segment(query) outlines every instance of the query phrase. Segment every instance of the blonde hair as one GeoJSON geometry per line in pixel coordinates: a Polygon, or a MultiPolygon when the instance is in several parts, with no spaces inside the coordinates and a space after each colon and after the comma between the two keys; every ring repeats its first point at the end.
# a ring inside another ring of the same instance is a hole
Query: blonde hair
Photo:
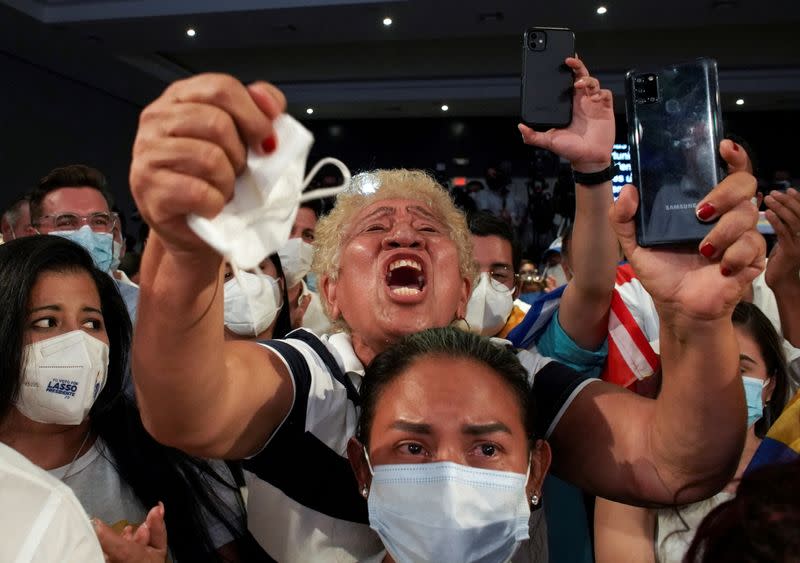
{"type": "MultiPolygon", "coordinates": [[[[325,276],[335,280],[338,276],[341,251],[349,225],[360,210],[376,201],[390,199],[409,199],[419,201],[430,207],[448,229],[450,237],[456,245],[459,258],[459,265],[461,276],[474,282],[477,273],[470,234],[464,214],[455,206],[447,191],[428,174],[420,170],[395,169],[371,171],[354,176],[348,189],[337,196],[335,206],[331,212],[319,220],[315,229],[315,249],[312,269],[320,279],[325,276]]],[[[323,298],[325,309],[330,317],[327,301],[323,298]]]]}

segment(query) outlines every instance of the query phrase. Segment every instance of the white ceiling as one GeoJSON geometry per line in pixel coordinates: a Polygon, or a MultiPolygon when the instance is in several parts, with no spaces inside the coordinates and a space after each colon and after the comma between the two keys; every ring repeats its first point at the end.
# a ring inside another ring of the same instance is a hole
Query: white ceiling
{"type": "Polygon", "coordinates": [[[607,0],[608,13],[599,17],[594,11],[601,1],[548,1],[412,0],[400,1],[350,0],[7,0],[0,3],[0,49],[140,105],[146,104],[170,81],[201,71],[230,72],[244,81],[264,79],[278,83],[286,92],[293,112],[313,105],[315,118],[439,116],[441,103],[448,103],[451,115],[516,115],[518,108],[521,33],[530,25],[571,27],[577,34],[577,49],[596,75],[621,98],[624,71],[634,66],[654,66],[708,55],[719,60],[724,109],[736,112],[733,99],[746,98],[745,110],[800,109],[800,3],[796,0],[668,1],[607,0]],[[380,23],[387,15],[395,21],[388,29],[380,23]],[[184,34],[189,26],[198,32],[193,39],[184,34]]]}

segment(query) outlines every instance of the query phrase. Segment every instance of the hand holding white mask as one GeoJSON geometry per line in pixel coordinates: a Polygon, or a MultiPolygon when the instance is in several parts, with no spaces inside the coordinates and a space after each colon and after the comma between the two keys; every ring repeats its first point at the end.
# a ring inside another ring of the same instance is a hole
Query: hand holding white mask
{"type": "Polygon", "coordinates": [[[306,160],[314,140],[312,134],[288,114],[283,114],[273,121],[274,132],[278,141],[277,150],[266,157],[249,151],[246,170],[236,179],[234,195],[216,218],[208,219],[193,214],[187,218],[190,228],[229,262],[235,274],[240,270],[256,271],[260,262],[283,247],[288,240],[300,202],[333,196],[346,187],[350,179],[350,173],[346,166],[338,160],[331,158],[321,159],[304,178],[306,160]],[[329,163],[340,169],[344,180],[342,186],[316,190],[303,194],[303,190],[321,167],[329,163]]]}

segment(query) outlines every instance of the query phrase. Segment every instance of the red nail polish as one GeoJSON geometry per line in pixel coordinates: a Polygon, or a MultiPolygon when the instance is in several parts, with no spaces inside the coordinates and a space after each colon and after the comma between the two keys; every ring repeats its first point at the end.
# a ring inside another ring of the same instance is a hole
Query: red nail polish
{"type": "Polygon", "coordinates": [[[705,257],[709,259],[713,256],[715,252],[715,248],[712,244],[707,242],[700,247],[700,253],[705,257]]]}
{"type": "Polygon", "coordinates": [[[733,142],[734,148],[733,146],[734,151],[739,151],[739,145],[737,143],[733,142]]]}
{"type": "Polygon", "coordinates": [[[709,203],[704,203],[696,212],[698,218],[704,221],[708,220],[714,215],[716,211],[713,205],[709,203]]]}
{"type": "Polygon", "coordinates": [[[277,140],[274,134],[262,141],[261,148],[266,154],[270,154],[276,150],[277,144],[277,140]]]}
{"type": "Polygon", "coordinates": [[[721,272],[723,276],[730,276],[732,272],[730,268],[726,266],[724,266],[721,268],[721,272]]]}

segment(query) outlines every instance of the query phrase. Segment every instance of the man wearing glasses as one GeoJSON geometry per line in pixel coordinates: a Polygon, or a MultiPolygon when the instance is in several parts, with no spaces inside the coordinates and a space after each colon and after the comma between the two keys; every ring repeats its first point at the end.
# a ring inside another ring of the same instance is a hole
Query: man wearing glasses
{"type": "MultiPolygon", "coordinates": [[[[50,234],[65,237],[82,246],[90,253],[96,266],[111,275],[118,268],[122,250],[122,237],[119,216],[111,211],[112,201],[104,175],[99,170],[83,165],[69,165],[53,170],[42,179],[30,195],[31,223],[28,234],[50,234]]],[[[135,322],[139,290],[136,286],[114,279],[127,306],[132,322],[135,322]]]]}
{"type": "Polygon", "coordinates": [[[488,212],[477,211],[468,215],[468,224],[472,237],[473,255],[478,266],[480,275],[467,306],[465,321],[470,331],[486,336],[505,337],[524,317],[530,306],[518,300],[519,290],[518,277],[516,273],[521,259],[519,249],[510,224],[488,212]]]}

